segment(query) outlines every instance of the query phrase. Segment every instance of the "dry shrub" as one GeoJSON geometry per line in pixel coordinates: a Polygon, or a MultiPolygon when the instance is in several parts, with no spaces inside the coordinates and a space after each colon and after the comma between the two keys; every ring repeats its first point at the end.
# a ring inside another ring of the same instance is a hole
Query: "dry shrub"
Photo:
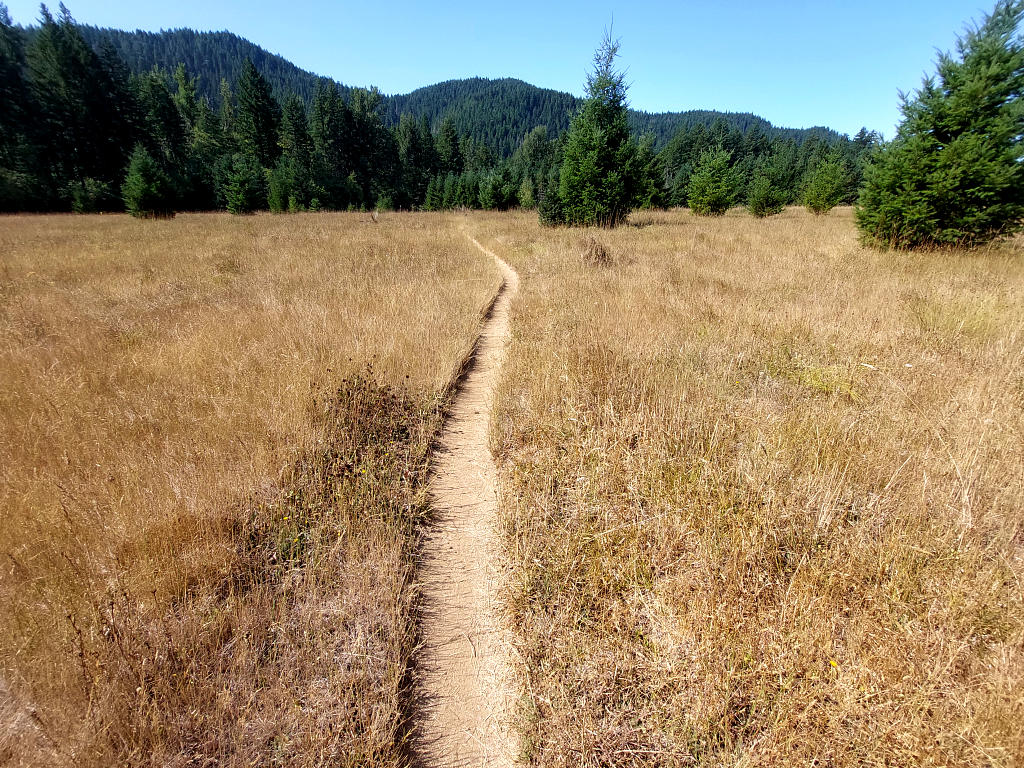
{"type": "Polygon", "coordinates": [[[14,217],[0,219],[0,379],[0,543],[0,762],[21,765],[404,765],[403,700],[413,636],[411,572],[416,523],[424,515],[427,453],[451,381],[477,334],[480,314],[499,278],[448,216],[385,216],[376,224],[355,214],[312,214],[289,217],[178,216],[172,221],[137,222],[125,217],[14,217]]]}
{"type": "Polygon", "coordinates": [[[588,236],[581,241],[579,248],[580,256],[585,265],[593,267],[609,267],[615,264],[615,260],[612,254],[606,246],[606,245],[593,236],[588,236]]]}
{"type": "Polygon", "coordinates": [[[526,760],[538,766],[833,765],[1015,765],[1024,761],[1020,698],[1024,685],[1024,448],[1024,272],[1019,241],[974,253],[890,255],[860,248],[848,209],[824,220],[790,209],[768,223],[740,215],[707,222],[678,211],[646,229],[622,228],[604,236],[610,248],[637,254],[637,262],[596,279],[581,271],[572,233],[542,230],[528,217],[483,217],[474,223],[475,236],[515,265],[523,277],[492,437],[502,476],[502,524],[509,552],[508,611],[523,669],[522,733],[526,760]]]}

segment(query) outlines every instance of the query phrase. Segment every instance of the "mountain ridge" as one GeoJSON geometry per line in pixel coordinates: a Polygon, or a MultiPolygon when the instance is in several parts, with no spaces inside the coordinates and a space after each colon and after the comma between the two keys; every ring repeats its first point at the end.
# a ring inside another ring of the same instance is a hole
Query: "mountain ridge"
{"type": "MultiPolygon", "coordinates": [[[[529,131],[543,124],[551,136],[564,132],[582,99],[572,94],[534,85],[515,77],[496,78],[473,77],[453,79],[421,87],[404,94],[382,94],[381,113],[386,124],[395,125],[404,112],[418,118],[425,116],[434,126],[444,117],[451,117],[458,131],[490,145],[505,157],[511,154],[529,131]]],[[[355,87],[302,69],[284,57],[230,31],[198,31],[187,28],[151,32],[140,30],[130,31],[79,24],[83,36],[94,49],[107,40],[134,73],[145,72],[156,66],[170,71],[183,62],[191,75],[199,77],[198,91],[216,105],[222,78],[234,84],[247,57],[268,81],[279,99],[288,93],[295,93],[308,103],[320,81],[334,82],[346,98],[355,87]]],[[[630,109],[630,124],[635,133],[653,133],[656,148],[662,147],[679,130],[699,123],[709,126],[719,119],[744,132],[759,130],[772,138],[791,138],[800,143],[812,136],[831,142],[843,135],[825,126],[798,129],[777,126],[756,114],[700,110],[654,113],[630,109]]]]}

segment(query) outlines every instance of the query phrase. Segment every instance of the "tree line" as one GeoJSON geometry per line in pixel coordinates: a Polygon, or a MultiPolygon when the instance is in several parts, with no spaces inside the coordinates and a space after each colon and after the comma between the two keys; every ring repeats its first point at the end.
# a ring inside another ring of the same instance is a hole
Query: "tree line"
{"type": "MultiPolygon", "coordinates": [[[[44,5],[39,27],[28,32],[13,25],[5,7],[0,4],[0,126],[0,210],[130,211],[142,215],[168,215],[175,210],[284,211],[361,208],[427,209],[535,207],[557,171],[569,146],[566,133],[553,134],[542,124],[520,136],[508,157],[500,147],[458,131],[459,113],[414,119],[405,111],[389,126],[383,96],[375,90],[345,88],[321,78],[309,96],[291,91],[279,99],[266,76],[246,58],[235,81],[221,78],[213,98],[182,61],[172,72],[156,67],[133,75],[112,41],[76,24],[64,6],[55,18],[44,5]]],[[[642,205],[686,205],[689,181],[702,153],[712,147],[728,151],[738,171],[733,201],[745,200],[747,171],[774,156],[787,202],[795,198],[800,180],[829,152],[840,152],[854,169],[861,144],[841,138],[829,142],[814,135],[800,144],[795,138],[770,138],[756,120],[746,133],[720,117],[714,124],[688,123],[656,154],[654,135],[644,139],[640,160],[646,173],[642,205]]],[[[554,109],[553,95],[534,88],[542,97],[541,111],[554,109]]],[[[120,46],[146,38],[126,34],[120,46]]],[[[500,111],[509,106],[499,100],[491,107],[500,111]]],[[[494,134],[504,146],[509,136],[494,134]]]]}
{"type": "Polygon", "coordinates": [[[439,174],[467,175],[474,183],[495,164],[490,148],[454,132],[451,122],[442,121],[436,137],[426,122],[404,117],[394,129],[384,125],[380,115],[381,95],[376,90],[350,89],[345,95],[333,81],[320,81],[308,105],[297,93],[278,101],[264,75],[247,59],[236,82],[220,81],[216,101],[200,94],[196,79],[182,63],[171,73],[158,68],[134,75],[107,41],[92,48],[64,7],[56,18],[43,6],[40,26],[29,38],[13,24],[5,7],[0,7],[0,210],[130,211],[144,215],[165,215],[177,210],[225,209],[233,212],[423,206],[429,180],[439,174]]]}

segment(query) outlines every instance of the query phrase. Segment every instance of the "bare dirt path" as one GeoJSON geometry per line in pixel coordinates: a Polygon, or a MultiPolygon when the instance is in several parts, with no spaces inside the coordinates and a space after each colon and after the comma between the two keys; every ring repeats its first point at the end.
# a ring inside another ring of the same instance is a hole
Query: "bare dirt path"
{"type": "Polygon", "coordinates": [[[437,520],[425,536],[419,575],[423,594],[422,647],[418,660],[421,709],[416,748],[425,766],[513,766],[513,746],[507,727],[511,688],[508,663],[497,608],[498,569],[496,472],[488,446],[491,403],[509,331],[510,302],[519,287],[516,271],[473,239],[477,247],[496,261],[503,274],[503,284],[482,329],[477,350],[458,389],[434,459],[430,491],[437,520]]]}

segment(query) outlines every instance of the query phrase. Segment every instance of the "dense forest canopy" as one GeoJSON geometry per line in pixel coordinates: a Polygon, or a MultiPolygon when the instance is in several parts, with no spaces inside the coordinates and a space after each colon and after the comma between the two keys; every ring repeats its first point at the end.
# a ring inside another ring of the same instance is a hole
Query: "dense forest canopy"
{"type": "MultiPolygon", "coordinates": [[[[78,25],[63,6],[56,18],[44,6],[39,27],[16,27],[0,3],[0,128],[0,210],[130,210],[139,215],[168,215],[175,210],[227,209],[232,211],[370,208],[534,207],[563,161],[567,128],[584,103],[570,94],[537,88],[516,79],[448,81],[399,97],[347,86],[311,74],[228,32],[122,32],[78,25]]],[[[865,130],[852,140],[827,129],[783,130],[754,115],[700,111],[658,115],[628,111],[627,126],[637,140],[646,180],[639,206],[687,205],[690,179],[703,152],[725,149],[736,184],[731,201],[743,204],[756,171],[770,165],[777,196],[785,202],[797,202],[812,171],[827,159],[843,166],[843,200],[853,201],[865,159],[879,137],[865,130]]]]}

